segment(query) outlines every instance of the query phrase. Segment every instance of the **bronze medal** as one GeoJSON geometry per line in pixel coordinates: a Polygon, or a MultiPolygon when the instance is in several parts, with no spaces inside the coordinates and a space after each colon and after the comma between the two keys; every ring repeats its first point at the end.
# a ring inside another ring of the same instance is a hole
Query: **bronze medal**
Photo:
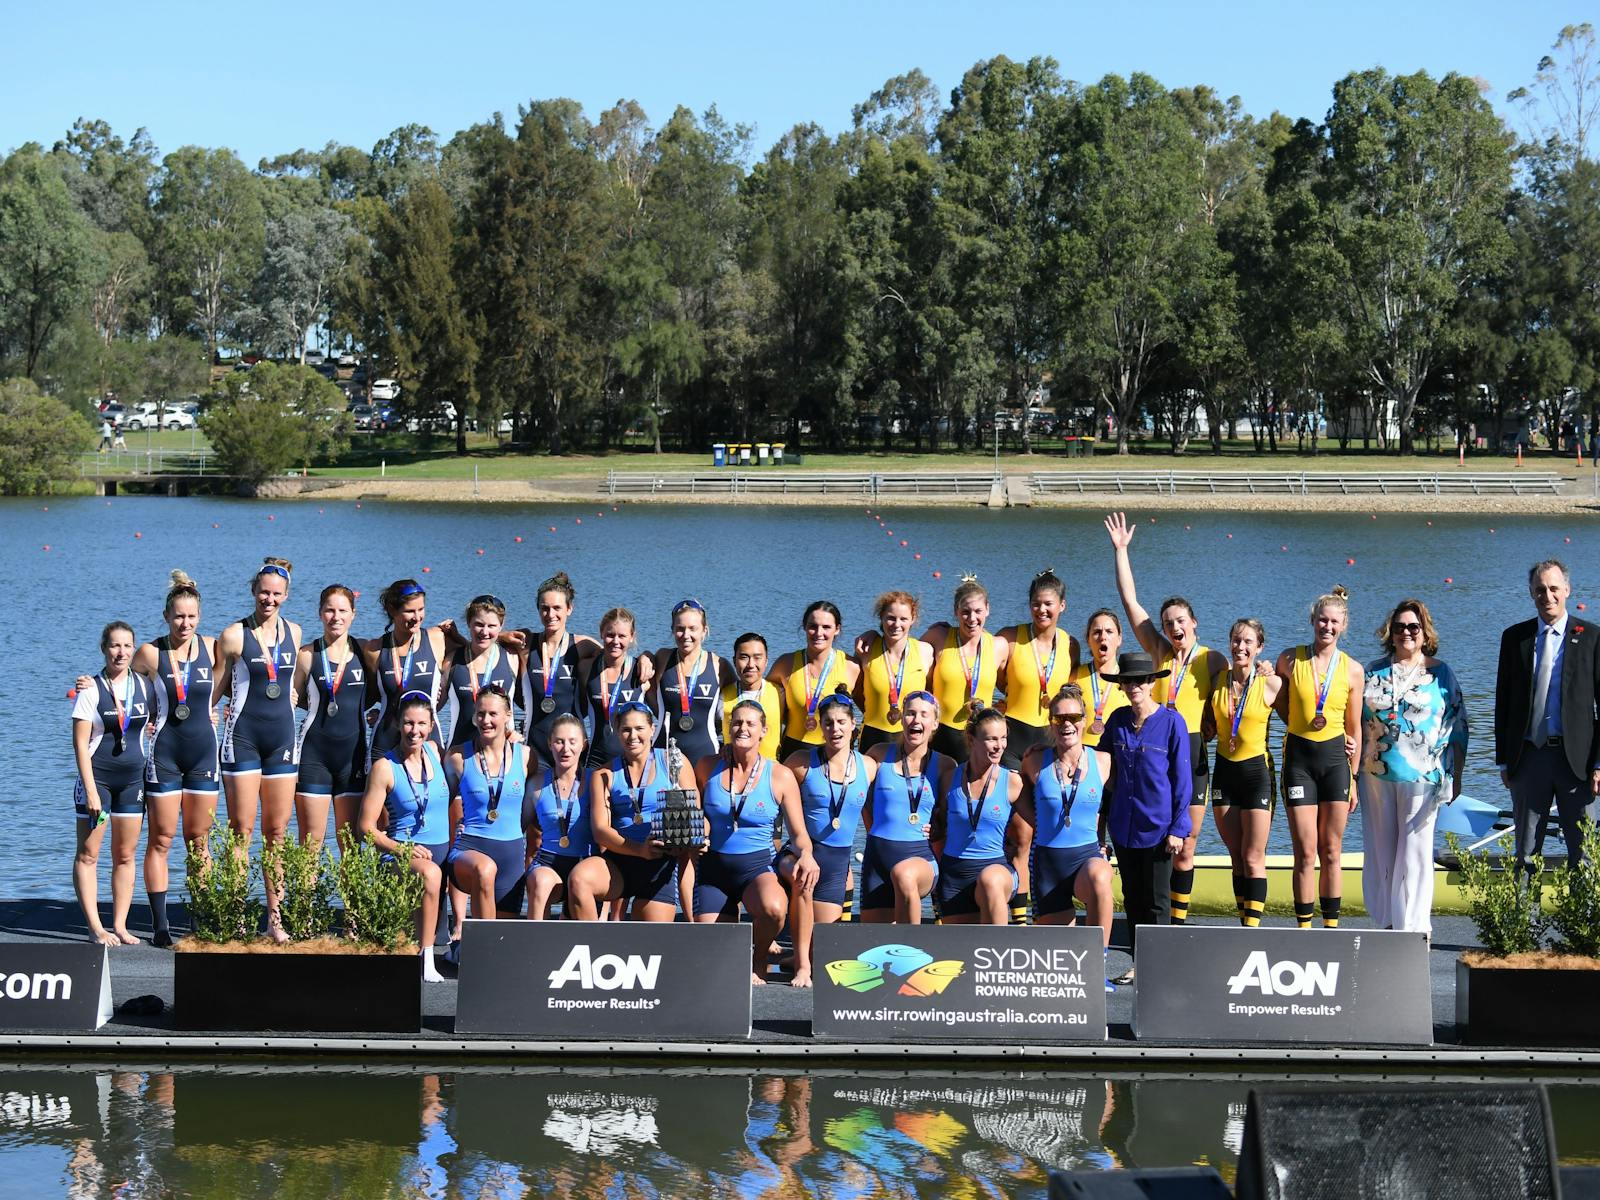
{"type": "Polygon", "coordinates": [[[894,724],[900,723],[902,719],[902,711],[898,705],[892,705],[887,710],[886,716],[889,723],[894,724]]]}
{"type": "Polygon", "coordinates": [[[1097,718],[1090,724],[1091,732],[1097,735],[1104,733],[1105,725],[1102,719],[1097,718]]]}
{"type": "Polygon", "coordinates": [[[807,731],[816,731],[819,727],[819,723],[816,716],[814,714],[806,716],[805,727],[807,731]]]}
{"type": "Polygon", "coordinates": [[[1320,731],[1326,727],[1327,723],[1326,717],[1320,713],[1316,713],[1309,723],[1311,729],[1320,731]]]}

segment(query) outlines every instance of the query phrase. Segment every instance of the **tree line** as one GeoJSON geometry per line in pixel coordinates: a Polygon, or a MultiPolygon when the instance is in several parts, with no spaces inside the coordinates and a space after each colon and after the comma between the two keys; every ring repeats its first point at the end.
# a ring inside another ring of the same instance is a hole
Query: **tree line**
{"type": "Polygon", "coordinates": [[[630,100],[590,118],[570,99],[538,100],[451,136],[407,124],[367,151],[335,143],[246,165],[230,150],[186,146],[161,156],[144,129],[125,139],[100,120],[81,120],[57,143],[21,145],[0,163],[0,370],[76,405],[104,392],[164,396],[200,389],[218,353],[248,350],[292,362],[317,330],[403,382],[402,409],[421,416],[453,403],[460,451],[471,419],[557,452],[608,449],[630,428],[681,447],[765,437],[809,446],[970,447],[993,426],[1032,449],[1038,413],[1127,446],[1138,430],[1180,451],[1203,422],[1212,443],[1247,427],[1261,449],[1328,434],[1411,452],[1418,443],[1515,428],[1533,412],[1554,423],[1588,401],[1600,344],[1600,177],[1589,138],[1600,85],[1592,70],[1593,29],[1570,25],[1505,108],[1534,122],[1519,136],[1470,76],[1356,71],[1335,83],[1325,121],[1254,118],[1207,86],[1170,89],[1144,74],[1072,83],[1051,59],[979,61],[945,97],[919,70],[892,79],[858,105],[843,133],[801,123],[758,156],[750,128],[680,108],[658,127],[630,100]]]}

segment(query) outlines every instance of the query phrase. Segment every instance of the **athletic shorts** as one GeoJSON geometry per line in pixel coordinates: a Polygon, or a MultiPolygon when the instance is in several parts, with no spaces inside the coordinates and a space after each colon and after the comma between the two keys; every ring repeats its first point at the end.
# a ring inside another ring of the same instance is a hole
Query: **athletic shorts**
{"type": "MultiPolygon", "coordinates": [[[[143,816],[145,809],[144,780],[136,775],[132,780],[110,783],[97,778],[95,782],[103,812],[113,817],[134,817],[143,816]]],[[[80,779],[74,786],[74,809],[78,818],[87,820],[89,815],[86,803],[86,792],[80,779]]]]}
{"type": "Polygon", "coordinates": [[[749,885],[763,875],[772,873],[772,854],[764,849],[740,854],[727,854],[711,850],[697,861],[694,886],[694,911],[697,916],[714,913],[723,916],[736,916],[744,894],[749,885]]]}
{"type": "MultiPolygon", "coordinates": [[[[1034,726],[1006,716],[1007,744],[1001,762],[1003,766],[1014,770],[1020,768],[1022,760],[1028,750],[1036,746],[1049,746],[1053,739],[1049,725],[1034,726]]],[[[964,749],[958,761],[964,761],[968,755],[964,749]]]]}
{"type": "Polygon", "coordinates": [[[221,756],[223,775],[261,773],[265,778],[296,774],[297,766],[295,751],[296,729],[292,714],[288,710],[265,717],[253,711],[247,705],[235,721],[230,735],[224,737],[221,756]]]}
{"type": "Polygon", "coordinates": [[[895,892],[892,881],[892,871],[899,863],[913,858],[925,861],[933,868],[933,877],[936,882],[939,874],[937,859],[926,837],[910,841],[893,840],[868,836],[862,865],[861,906],[863,911],[895,908],[895,892]]]}
{"type": "Polygon", "coordinates": [[[1213,803],[1216,807],[1232,807],[1244,810],[1270,810],[1272,795],[1272,774],[1268,755],[1259,755],[1250,759],[1235,761],[1218,757],[1212,783],[1213,803]]]}
{"type": "Polygon", "coordinates": [[[1043,916],[1075,911],[1076,903],[1074,889],[1077,876],[1092,862],[1101,857],[1099,845],[1092,844],[1060,848],[1034,845],[1031,857],[1031,888],[1036,916],[1043,916]]]}
{"type": "Polygon", "coordinates": [[[945,755],[957,762],[968,761],[969,751],[965,730],[941,723],[936,729],[930,741],[930,747],[935,751],[945,755]]]}
{"type": "Polygon", "coordinates": [[[216,794],[219,790],[220,776],[217,741],[213,732],[212,737],[180,740],[158,737],[147,768],[148,791],[153,795],[168,795],[184,792],[216,794]]]}
{"type": "Polygon", "coordinates": [[[1190,807],[1204,807],[1207,801],[1210,785],[1210,777],[1205,743],[1199,732],[1191,732],[1189,736],[1192,782],[1190,807]]]}
{"type": "MultiPolygon", "coordinates": [[[[813,842],[812,853],[820,872],[813,894],[814,901],[842,907],[846,897],[846,883],[850,874],[851,856],[851,847],[823,845],[813,842]]],[[[775,869],[784,858],[797,859],[797,853],[792,845],[785,845],[773,860],[775,869]]]]}
{"type": "Polygon", "coordinates": [[[937,889],[941,916],[945,917],[977,914],[979,910],[976,898],[976,885],[984,870],[990,866],[1004,866],[1011,877],[1011,895],[1015,895],[1018,885],[1016,870],[1002,857],[975,859],[942,857],[939,861],[939,877],[937,889]]]}
{"type": "Polygon", "coordinates": [[[1342,736],[1321,741],[1311,741],[1292,734],[1285,736],[1284,747],[1283,792],[1284,802],[1290,807],[1322,803],[1348,803],[1351,784],[1351,772],[1342,736]]]}
{"type": "Polygon", "coordinates": [[[533,867],[542,867],[555,871],[564,887],[574,867],[583,860],[581,855],[562,854],[547,848],[541,848],[534,858],[533,867]]]}
{"type": "Polygon", "coordinates": [[[348,750],[323,744],[319,738],[307,737],[302,744],[296,791],[307,795],[328,796],[364,795],[367,783],[366,748],[358,737],[348,750]]]}
{"type": "Polygon", "coordinates": [[[526,872],[524,839],[502,840],[462,833],[458,834],[448,853],[445,864],[446,875],[458,890],[468,891],[456,876],[456,868],[462,856],[469,851],[481,853],[492,860],[496,866],[495,895],[497,912],[514,915],[521,913],[524,891],[523,884],[526,872]]]}
{"type": "Polygon", "coordinates": [[[617,868],[621,879],[621,898],[644,902],[659,902],[677,907],[679,900],[677,876],[677,859],[670,857],[652,859],[606,851],[602,856],[617,868]]]}

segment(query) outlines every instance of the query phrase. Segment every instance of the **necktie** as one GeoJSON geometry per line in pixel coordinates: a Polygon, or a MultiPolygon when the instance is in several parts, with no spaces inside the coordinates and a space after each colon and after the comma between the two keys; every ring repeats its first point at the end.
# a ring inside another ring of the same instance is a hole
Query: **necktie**
{"type": "Polygon", "coordinates": [[[1546,625],[1541,630],[1536,648],[1535,687],[1531,712],[1532,726],[1529,738],[1536,747],[1543,747],[1546,742],[1546,713],[1553,663],[1556,656],[1557,645],[1553,639],[1557,629],[1552,625],[1546,625]]]}

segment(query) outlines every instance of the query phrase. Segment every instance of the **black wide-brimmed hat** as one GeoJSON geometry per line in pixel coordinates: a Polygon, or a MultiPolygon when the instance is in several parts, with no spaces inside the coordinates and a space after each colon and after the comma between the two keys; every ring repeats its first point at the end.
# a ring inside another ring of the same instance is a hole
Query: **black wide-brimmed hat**
{"type": "Polygon", "coordinates": [[[1120,653],[1118,657],[1116,674],[1101,674],[1103,681],[1122,683],[1132,679],[1152,679],[1165,677],[1171,674],[1170,669],[1157,669],[1154,662],[1149,654],[1141,650],[1120,653]]]}

